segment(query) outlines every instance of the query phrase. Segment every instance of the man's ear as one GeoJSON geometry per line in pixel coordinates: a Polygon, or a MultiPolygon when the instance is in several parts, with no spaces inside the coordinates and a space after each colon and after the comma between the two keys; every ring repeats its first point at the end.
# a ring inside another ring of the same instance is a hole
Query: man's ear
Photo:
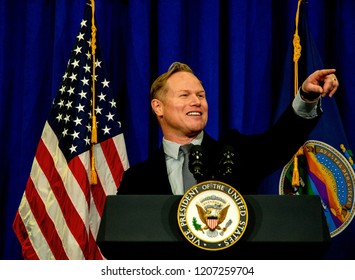
{"type": "Polygon", "coordinates": [[[157,99],[153,99],[151,102],[151,106],[154,113],[159,117],[161,117],[163,114],[162,102],[161,101],[157,99]]]}

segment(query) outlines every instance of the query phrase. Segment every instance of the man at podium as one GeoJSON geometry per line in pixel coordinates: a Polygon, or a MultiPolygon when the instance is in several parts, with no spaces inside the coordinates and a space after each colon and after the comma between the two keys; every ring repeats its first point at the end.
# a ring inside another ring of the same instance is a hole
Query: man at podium
{"type": "Polygon", "coordinates": [[[160,75],[153,83],[150,92],[151,106],[163,133],[162,146],[146,160],[131,167],[125,172],[117,194],[166,194],[183,195],[190,187],[203,180],[219,180],[234,186],[241,194],[253,194],[258,183],[262,178],[283,166],[306,140],[308,135],[316,124],[322,113],[320,98],[327,96],[331,97],[336,91],[339,85],[334,69],[327,69],[315,71],[304,81],[293,101],[288,107],[273,127],[264,133],[253,135],[244,135],[235,130],[229,130],[217,141],[210,136],[204,131],[208,118],[208,107],[207,96],[201,81],[196,77],[188,65],[175,61],[164,74],[160,75]],[[192,167],[196,162],[198,167],[197,171],[192,167]],[[257,159],[258,170],[255,169],[257,159]]]}

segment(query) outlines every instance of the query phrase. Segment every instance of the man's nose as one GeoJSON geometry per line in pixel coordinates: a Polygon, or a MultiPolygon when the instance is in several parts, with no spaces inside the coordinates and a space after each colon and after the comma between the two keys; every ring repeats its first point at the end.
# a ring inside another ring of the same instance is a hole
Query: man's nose
{"type": "Polygon", "coordinates": [[[199,105],[197,106],[201,105],[201,101],[198,95],[192,95],[192,102],[190,102],[194,105],[199,105]]]}

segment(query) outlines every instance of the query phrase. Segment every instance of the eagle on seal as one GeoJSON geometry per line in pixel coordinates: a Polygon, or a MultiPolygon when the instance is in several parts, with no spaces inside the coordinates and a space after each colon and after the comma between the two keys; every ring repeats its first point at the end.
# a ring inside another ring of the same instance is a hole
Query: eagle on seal
{"type": "Polygon", "coordinates": [[[213,207],[204,208],[197,204],[196,205],[201,221],[206,225],[201,229],[202,231],[208,229],[211,231],[220,230],[226,231],[226,228],[221,228],[220,225],[225,220],[230,205],[228,205],[221,209],[217,209],[213,207]]]}

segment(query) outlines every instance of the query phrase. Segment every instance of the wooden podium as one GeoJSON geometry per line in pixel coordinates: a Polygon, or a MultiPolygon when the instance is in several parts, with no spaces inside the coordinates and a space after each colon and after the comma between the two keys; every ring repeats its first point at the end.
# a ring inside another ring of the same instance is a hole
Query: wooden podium
{"type": "Polygon", "coordinates": [[[330,237],[320,200],[318,196],[290,196],[268,195],[247,195],[243,196],[248,207],[249,218],[246,230],[240,240],[231,247],[217,251],[207,251],[194,246],[187,241],[180,231],[177,221],[177,211],[181,196],[167,195],[122,195],[120,196],[108,196],[99,231],[97,238],[97,242],[104,256],[108,259],[272,259],[321,259],[330,242],[330,237]]]}

